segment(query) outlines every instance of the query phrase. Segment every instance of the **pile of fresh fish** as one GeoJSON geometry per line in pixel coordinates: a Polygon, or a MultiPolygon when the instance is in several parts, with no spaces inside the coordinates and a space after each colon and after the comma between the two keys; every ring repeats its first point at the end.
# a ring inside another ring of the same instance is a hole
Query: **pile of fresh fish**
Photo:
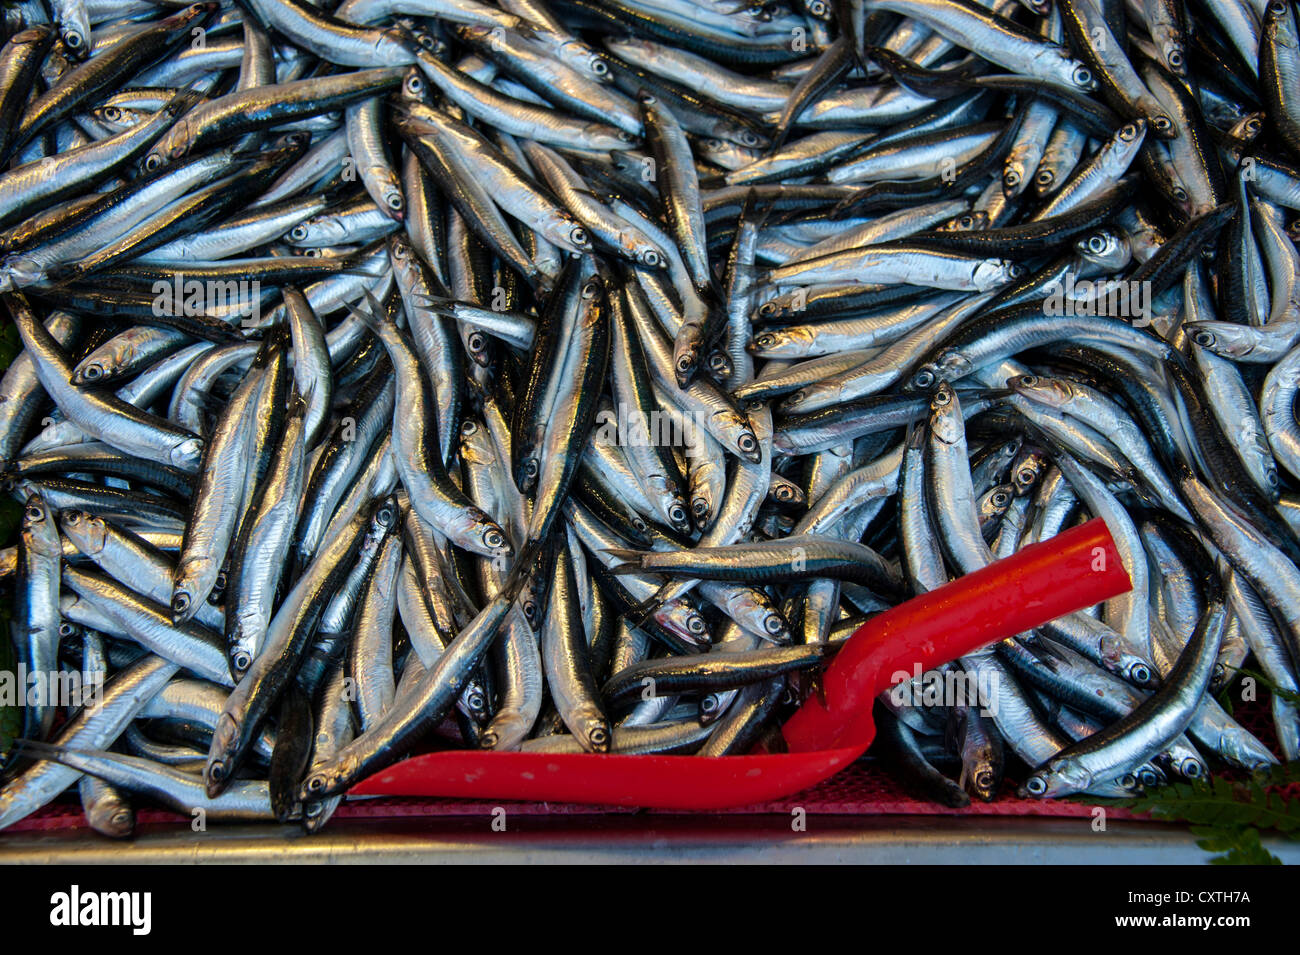
{"type": "Polygon", "coordinates": [[[906,673],[880,701],[878,753],[913,790],[954,805],[1004,792],[1004,772],[1026,794],[1116,796],[1162,781],[1297,759],[1300,643],[1300,259],[1291,218],[1300,207],[1300,41],[1290,0],[499,0],[223,0],[181,8],[146,0],[24,0],[6,5],[0,83],[0,291],[23,347],[0,381],[0,466],[23,511],[20,542],[2,555],[18,664],[31,677],[107,676],[91,705],[30,693],[0,791],[0,828],[77,786],[90,825],[113,836],[130,832],[137,799],[218,818],[293,818],[318,829],[353,783],[413,752],[443,747],[727,756],[767,743],[842,640],[871,615],[1093,516],[1107,521],[1133,592],[927,674],[906,673]],[[1219,704],[1244,667],[1270,688],[1276,754],[1219,704]]]}

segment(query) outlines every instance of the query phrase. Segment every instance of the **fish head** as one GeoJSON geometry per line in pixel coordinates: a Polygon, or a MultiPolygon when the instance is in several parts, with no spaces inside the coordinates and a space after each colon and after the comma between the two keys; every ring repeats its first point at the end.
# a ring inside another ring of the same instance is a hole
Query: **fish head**
{"type": "Polygon", "coordinates": [[[1067,758],[1055,758],[1029,776],[1020,788],[1020,795],[1029,797],[1046,799],[1084,791],[1093,785],[1093,776],[1075,761],[1067,758]]]}
{"type": "Polygon", "coordinates": [[[607,85],[614,81],[610,68],[603,55],[579,40],[570,39],[556,47],[555,52],[559,59],[567,65],[599,83],[607,85]]]}
{"type": "Polygon", "coordinates": [[[973,284],[977,290],[983,292],[1004,285],[1017,278],[1024,273],[1024,268],[1018,264],[1005,259],[990,258],[980,262],[975,268],[973,276],[973,284]]]}
{"type": "Polygon", "coordinates": [[[1126,169],[1144,140],[1147,127],[1147,120],[1139,118],[1121,127],[1115,134],[1105,148],[1109,147],[1109,164],[1116,170],[1126,169]]]}
{"type": "Polygon", "coordinates": [[[768,147],[772,141],[752,127],[741,123],[728,123],[722,125],[721,129],[726,132],[728,140],[739,144],[748,149],[762,149],[768,147]]]}
{"type": "Polygon", "coordinates": [[[195,471],[199,466],[203,455],[204,447],[203,439],[196,436],[192,436],[181,441],[173,447],[169,455],[172,465],[186,471],[195,471]]]}
{"type": "Polygon", "coordinates": [[[59,558],[63,554],[52,509],[38,493],[30,492],[26,500],[22,521],[22,535],[24,546],[47,558],[59,558]]]}
{"type": "Polygon", "coordinates": [[[170,605],[174,624],[190,619],[197,610],[200,602],[206,598],[211,589],[211,584],[215,579],[217,570],[211,557],[205,556],[195,556],[185,559],[177,568],[174,576],[173,591],[170,605]]]}
{"type": "Polygon", "coordinates": [[[579,736],[584,742],[584,748],[591,752],[598,753],[605,753],[609,751],[611,740],[611,731],[608,718],[594,705],[588,705],[580,708],[575,720],[580,728],[579,736]]]}
{"type": "Polygon", "coordinates": [[[747,350],[754,355],[767,358],[796,358],[808,356],[813,346],[815,339],[814,326],[803,325],[767,330],[756,336],[747,346],[747,350]]]}
{"type": "Polygon", "coordinates": [[[209,798],[214,798],[224,791],[234,773],[234,764],[241,734],[241,723],[229,712],[223,712],[214,726],[209,758],[204,770],[205,789],[209,798]]]}
{"type": "Polygon", "coordinates": [[[450,523],[447,531],[448,537],[454,537],[476,545],[476,551],[484,556],[496,558],[507,558],[514,552],[502,528],[484,512],[476,507],[464,508],[450,523]]]}
{"type": "Polygon", "coordinates": [[[974,210],[955,217],[937,226],[936,231],[953,233],[982,231],[989,228],[991,221],[989,213],[983,210],[974,210]]]}
{"type": "Polygon", "coordinates": [[[1058,409],[1062,409],[1071,396],[1071,391],[1067,382],[1056,379],[1029,374],[1009,378],[1006,383],[1015,393],[1037,403],[1058,409]]]}
{"type": "Polygon", "coordinates": [[[909,379],[906,389],[915,392],[928,392],[934,390],[939,384],[960,379],[974,370],[972,362],[958,351],[950,349],[942,353],[937,360],[923,364],[909,379]]]}
{"type": "Polygon", "coordinates": [[[391,176],[384,176],[380,189],[382,201],[381,207],[389,217],[400,223],[404,219],[405,201],[401,185],[391,176]]]}
{"type": "Polygon", "coordinates": [[[659,247],[649,242],[637,242],[634,246],[634,254],[637,264],[645,269],[664,270],[668,267],[667,257],[659,247]]]}
{"type": "Polygon", "coordinates": [[[1041,450],[1034,448],[1027,448],[1014,464],[1011,479],[1016,488],[1018,494],[1025,494],[1038,483],[1049,463],[1049,459],[1041,450]]]}
{"type": "Polygon", "coordinates": [[[72,509],[61,511],[59,519],[63,534],[71,540],[81,553],[93,558],[101,553],[106,545],[108,531],[106,521],[85,511],[72,509]]]}
{"type": "Polygon", "coordinates": [[[1057,52],[1058,59],[1055,65],[1057,74],[1066,86],[1085,92],[1091,92],[1097,88],[1097,81],[1091,69],[1084,63],[1071,56],[1065,49],[1061,48],[1057,52]]]}
{"type": "Polygon", "coordinates": [[[429,94],[428,84],[420,70],[415,67],[411,67],[407,71],[399,88],[400,90],[399,98],[406,99],[422,103],[427,102],[429,94]]]}
{"type": "Polygon", "coordinates": [[[1231,359],[1244,359],[1252,353],[1258,341],[1258,332],[1251,326],[1240,326],[1227,322],[1210,321],[1212,322],[1190,322],[1186,327],[1194,344],[1210,351],[1219,356],[1231,359]]]}
{"type": "MultiPolygon", "coordinates": [[[[1075,248],[1081,257],[1103,268],[1114,271],[1123,268],[1131,258],[1131,247],[1126,237],[1110,229],[1098,229],[1076,241],[1075,248]]],[[[1182,191],[1183,201],[1187,199],[1186,191],[1182,191]]]]}
{"type": "Polygon", "coordinates": [[[944,443],[951,445],[964,440],[965,430],[959,402],[954,389],[946,382],[940,382],[930,399],[930,428],[933,436],[944,443]]]}

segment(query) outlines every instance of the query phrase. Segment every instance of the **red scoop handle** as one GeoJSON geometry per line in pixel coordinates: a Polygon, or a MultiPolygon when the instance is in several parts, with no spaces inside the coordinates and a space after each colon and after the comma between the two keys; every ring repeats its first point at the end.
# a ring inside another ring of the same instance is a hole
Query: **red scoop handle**
{"type": "Polygon", "coordinates": [[[879,614],[862,626],[838,653],[823,677],[823,694],[813,694],[782,728],[790,752],[804,752],[869,743],[874,736],[871,701],[897,683],[896,674],[922,672],[984,647],[1131,590],[1131,582],[1119,558],[1104,520],[1093,519],[926,593],[879,614]]]}
{"type": "Polygon", "coordinates": [[[1104,523],[1097,518],[872,618],[847,641],[825,673],[822,695],[814,694],[782,728],[790,754],[718,757],[567,754],[459,750],[418,755],[381,771],[350,790],[352,795],[392,795],[545,801],[682,810],[718,809],[760,803],[797,792],[828,778],[862,754],[875,736],[871,715],[873,699],[892,685],[894,673],[929,669],[990,644],[1129,591],[1131,584],[1104,523]]]}

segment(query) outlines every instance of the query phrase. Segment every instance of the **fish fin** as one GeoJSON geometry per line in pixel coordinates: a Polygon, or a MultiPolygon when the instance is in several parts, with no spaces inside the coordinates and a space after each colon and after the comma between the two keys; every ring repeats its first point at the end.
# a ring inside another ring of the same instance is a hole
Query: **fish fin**
{"type": "Polygon", "coordinates": [[[76,752],[73,748],[56,743],[31,739],[17,739],[13,744],[15,749],[31,756],[52,761],[59,761],[59,756],[68,752],[76,752]]]}
{"type": "Polygon", "coordinates": [[[500,589],[499,593],[512,601],[516,599],[527,582],[535,564],[542,545],[542,541],[534,540],[528,540],[520,548],[505,582],[500,589]]]}
{"type": "Polygon", "coordinates": [[[641,559],[645,552],[631,549],[620,549],[610,548],[603,551],[615,558],[625,562],[609,568],[609,572],[615,575],[626,575],[640,572],[642,568],[641,559]]]}
{"type": "MultiPolygon", "coordinates": [[[[635,626],[640,626],[650,617],[661,609],[665,602],[667,593],[674,585],[670,583],[665,583],[650,597],[627,610],[622,616],[635,626]]],[[[615,569],[613,573],[619,573],[615,569]]]]}

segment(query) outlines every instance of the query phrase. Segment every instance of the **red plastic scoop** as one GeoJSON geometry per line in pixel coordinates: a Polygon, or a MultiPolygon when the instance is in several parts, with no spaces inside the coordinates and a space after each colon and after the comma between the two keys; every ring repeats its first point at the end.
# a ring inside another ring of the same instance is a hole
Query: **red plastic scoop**
{"type": "Polygon", "coordinates": [[[398,795],[564,802],[669,809],[721,809],[773,800],[802,790],[832,775],[862,754],[873,740],[872,701],[893,685],[896,672],[912,674],[917,664],[924,671],[980,648],[1128,591],[1132,587],[1103,520],[1095,519],[891,609],[866,622],[840,649],[823,677],[824,694],[811,697],[782,728],[788,754],[717,757],[572,754],[472,751],[447,751],[416,756],[389,767],[353,787],[351,795],[398,795]]]}

